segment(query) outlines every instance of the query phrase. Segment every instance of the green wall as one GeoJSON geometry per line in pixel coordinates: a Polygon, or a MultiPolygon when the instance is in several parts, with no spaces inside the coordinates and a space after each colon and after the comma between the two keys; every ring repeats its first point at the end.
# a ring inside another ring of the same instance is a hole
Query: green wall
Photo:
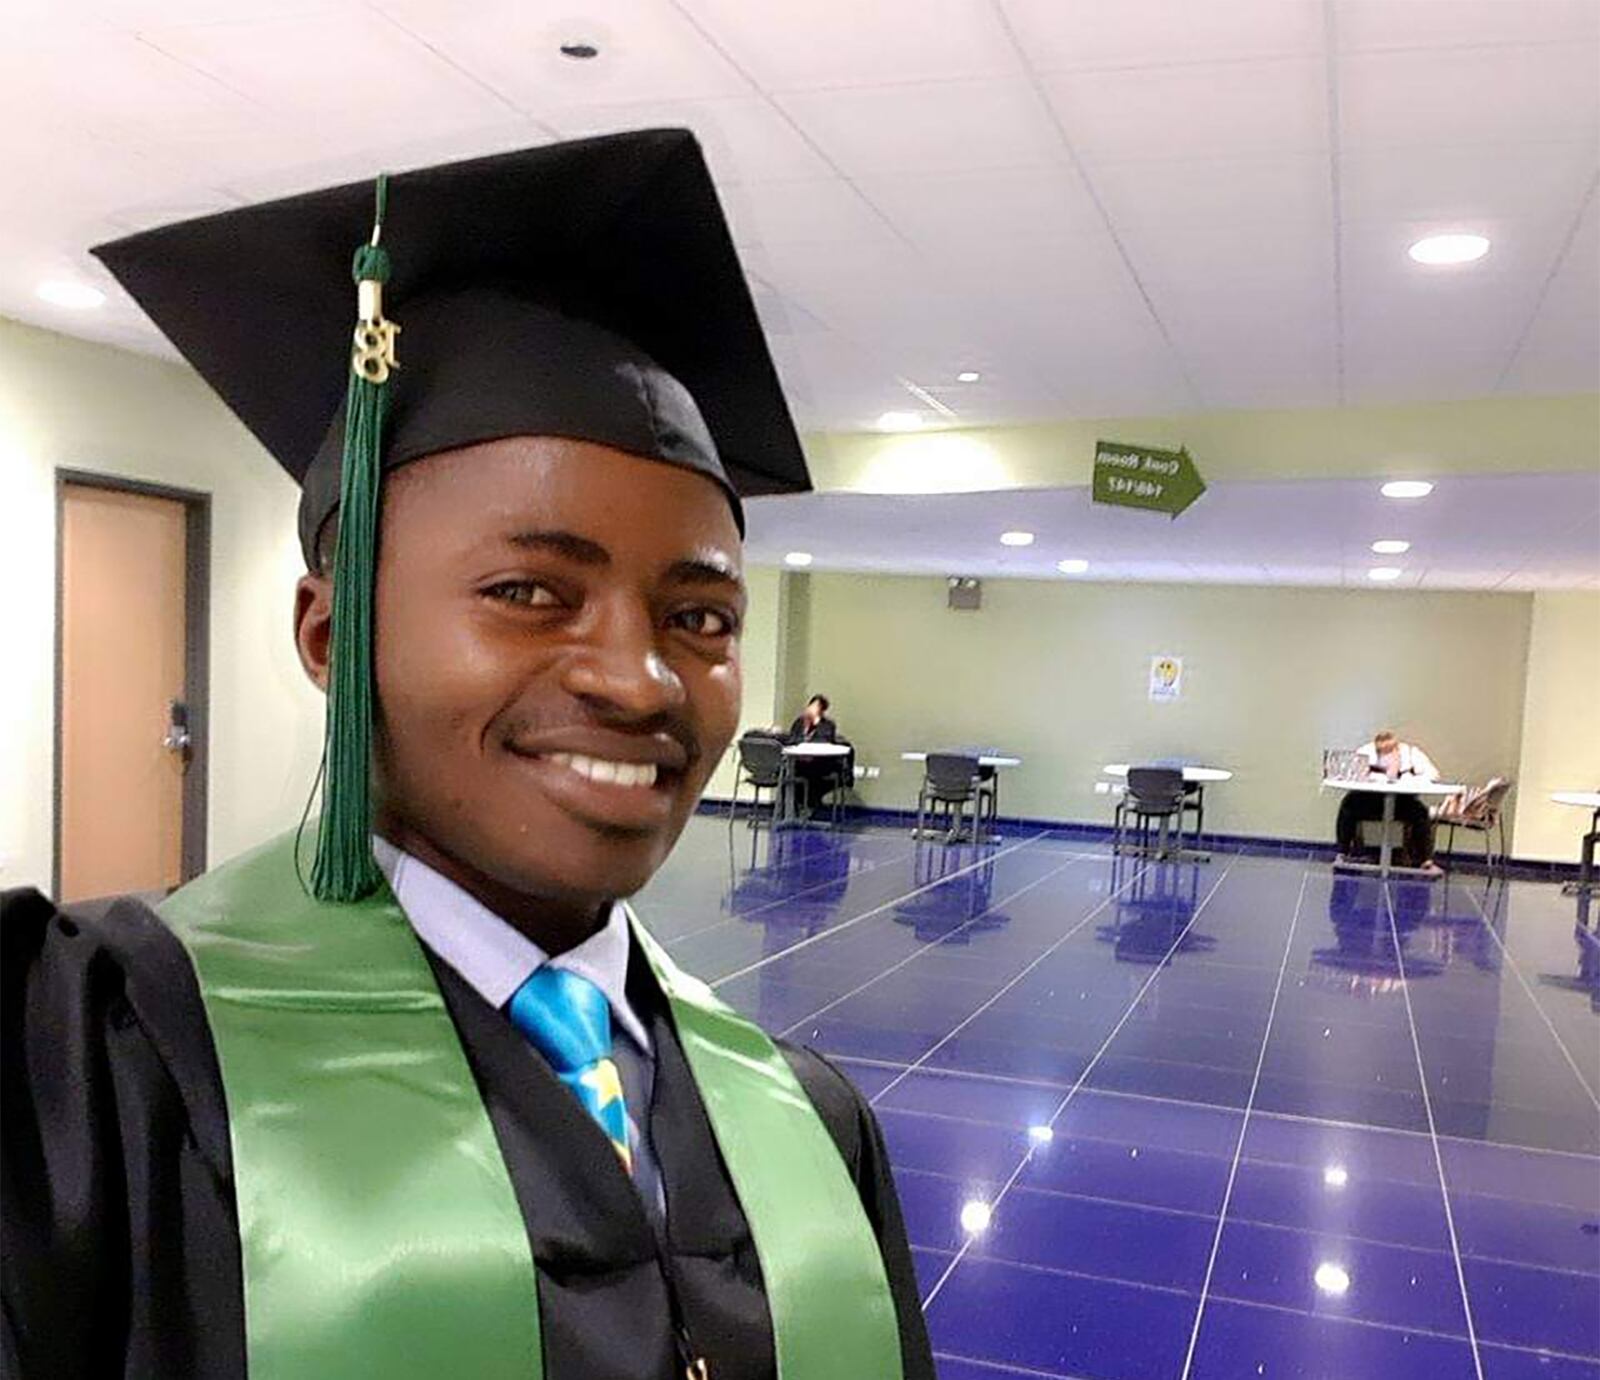
{"type": "Polygon", "coordinates": [[[1525,725],[1517,789],[1520,801],[1513,850],[1517,857],[1577,861],[1581,836],[1588,830],[1589,812],[1550,801],[1551,792],[1600,789],[1600,591],[1542,591],[1534,595],[1525,697],[1525,725]]]}
{"type": "Polygon", "coordinates": [[[860,764],[881,766],[882,778],[860,784],[863,801],[891,807],[913,806],[920,768],[899,761],[901,750],[975,742],[996,744],[1026,759],[1003,783],[1004,812],[1048,819],[1108,821],[1112,802],[1093,790],[1104,762],[1180,755],[1233,769],[1237,779],[1208,794],[1208,825],[1227,832],[1305,838],[1330,837],[1336,800],[1317,790],[1322,748],[1357,743],[1385,724],[1424,745],[1451,779],[1474,780],[1517,771],[1532,597],[1524,594],[1436,593],[987,581],[980,612],[947,611],[943,579],[814,573],[809,577],[808,683],[829,693],[841,728],[857,745],[860,764]],[[1157,653],[1184,657],[1184,692],[1175,704],[1147,700],[1149,661],[1157,653]]]}

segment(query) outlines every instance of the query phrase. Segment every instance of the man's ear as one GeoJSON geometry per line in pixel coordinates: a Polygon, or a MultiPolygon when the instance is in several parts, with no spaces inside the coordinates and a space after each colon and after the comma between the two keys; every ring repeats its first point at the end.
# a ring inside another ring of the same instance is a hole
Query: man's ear
{"type": "Polygon", "coordinates": [[[311,681],[325,692],[328,686],[333,603],[333,582],[325,576],[307,573],[297,583],[294,607],[294,629],[297,648],[302,665],[311,681]]]}

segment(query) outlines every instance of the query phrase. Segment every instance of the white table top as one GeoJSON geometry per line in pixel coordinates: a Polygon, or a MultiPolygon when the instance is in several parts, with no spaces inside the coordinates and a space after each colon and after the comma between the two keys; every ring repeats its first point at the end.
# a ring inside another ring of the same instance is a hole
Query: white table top
{"type": "Polygon", "coordinates": [[[1556,803],[1596,810],[1600,810],[1600,791],[1562,791],[1552,793],[1551,800],[1556,803]]]}
{"type": "MultiPolygon", "coordinates": [[[[977,759],[981,766],[992,768],[1010,768],[1020,766],[1023,761],[1020,757],[1005,755],[980,755],[977,759]]],[[[901,759],[910,762],[924,762],[929,754],[924,751],[901,752],[901,759]]],[[[965,755],[958,752],[952,755],[965,755]]]]}
{"type": "Polygon", "coordinates": [[[823,742],[806,742],[795,744],[785,745],[783,749],[784,755],[794,757],[835,757],[847,755],[852,749],[849,745],[823,742]]]}
{"type": "MultiPolygon", "coordinates": [[[[1183,780],[1190,784],[1203,784],[1223,782],[1231,780],[1234,773],[1227,769],[1205,766],[1183,766],[1183,780]]],[[[1124,763],[1106,764],[1102,769],[1104,775],[1126,779],[1130,769],[1130,764],[1124,763]]]]}
{"type": "Polygon", "coordinates": [[[1461,784],[1425,780],[1415,777],[1406,776],[1391,780],[1383,776],[1354,780],[1323,778],[1322,787],[1367,793],[1406,795],[1433,795],[1446,796],[1460,793],[1467,789],[1461,784]]]}

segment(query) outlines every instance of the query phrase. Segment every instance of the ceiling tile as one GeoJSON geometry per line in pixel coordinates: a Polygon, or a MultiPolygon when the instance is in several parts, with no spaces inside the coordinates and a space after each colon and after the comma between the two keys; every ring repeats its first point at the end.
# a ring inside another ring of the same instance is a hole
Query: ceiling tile
{"type": "Polygon", "coordinates": [[[1086,160],[1089,179],[1118,232],[1191,226],[1228,228],[1253,243],[1266,231],[1275,236],[1326,230],[1332,219],[1332,188],[1328,157],[1322,153],[1266,154],[1250,157],[1201,157],[1114,162],[1086,160]]]}
{"type": "Polygon", "coordinates": [[[1588,45],[1537,46],[1375,53],[1346,56],[1339,64],[1341,147],[1345,153],[1374,149],[1438,145],[1449,146],[1543,140],[1592,141],[1600,118],[1600,65],[1588,45]]]}
{"type": "Polygon", "coordinates": [[[1600,4],[1595,0],[1338,0],[1337,31],[1341,52],[1399,48],[1427,48],[1565,42],[1591,42],[1600,37],[1600,4]]]}
{"type": "Polygon", "coordinates": [[[149,29],[148,42],[259,106],[268,119],[286,120],[304,132],[315,132],[318,153],[370,149],[376,141],[417,139],[505,119],[510,112],[506,104],[377,13],[363,10],[266,19],[248,18],[226,23],[149,29]]]}
{"type": "Polygon", "coordinates": [[[544,0],[478,0],[470,5],[451,0],[376,0],[386,13],[534,117],[577,106],[750,95],[750,84],[669,0],[610,0],[579,15],[573,6],[544,0]],[[593,60],[576,61],[560,54],[562,43],[590,42],[601,50],[593,60]]]}
{"type": "Polygon", "coordinates": [[[952,172],[987,168],[1052,167],[1063,161],[1058,140],[1047,115],[1032,92],[1021,83],[990,81],[910,84],[901,86],[787,94],[778,98],[783,108],[809,133],[847,176],[860,179],[915,172],[952,172]]]}
{"type": "Polygon", "coordinates": [[[685,0],[685,6],[746,73],[766,89],[777,92],[1005,76],[1016,71],[1016,59],[990,0],[818,0],[791,6],[754,4],[746,0],[685,0]]]}
{"type": "Polygon", "coordinates": [[[1345,220],[1392,219],[1448,221],[1466,225],[1477,219],[1572,214],[1600,164],[1594,142],[1528,142],[1370,149],[1341,158],[1341,210],[1345,220]]]}
{"type": "Polygon", "coordinates": [[[846,242],[895,242],[889,225],[849,182],[837,178],[745,184],[726,187],[723,194],[736,242],[749,245],[810,244],[831,245],[846,242]]]}
{"type": "Polygon", "coordinates": [[[835,172],[826,160],[781,112],[762,96],[745,96],[702,101],[631,102],[619,105],[585,105],[547,108],[542,119],[566,138],[652,127],[687,127],[696,132],[715,178],[720,184],[824,178],[835,172]]]}
{"type": "Polygon", "coordinates": [[[1321,54],[1322,48],[1322,6],[1319,0],[1232,0],[1226,4],[1196,0],[1116,0],[1113,4],[1065,3],[1061,0],[1003,0],[1028,61],[1040,71],[1184,64],[1321,54]]]}
{"type": "Polygon", "coordinates": [[[1047,168],[986,170],[936,174],[920,172],[866,178],[862,189],[907,239],[925,245],[962,247],[981,258],[997,242],[1052,240],[1101,228],[1101,214],[1079,174],[1065,165],[1047,168]]]}
{"type": "Polygon", "coordinates": [[[1190,65],[1125,72],[1088,72],[1052,75],[1045,83],[1073,150],[1091,164],[1119,160],[1197,158],[1316,152],[1328,148],[1326,84],[1323,62],[1310,59],[1285,59],[1245,63],[1190,65]]]}

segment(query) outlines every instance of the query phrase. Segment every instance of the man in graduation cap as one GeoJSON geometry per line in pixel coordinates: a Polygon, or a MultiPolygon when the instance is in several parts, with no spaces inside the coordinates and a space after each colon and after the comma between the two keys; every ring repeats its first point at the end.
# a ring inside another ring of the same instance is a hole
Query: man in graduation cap
{"type": "Polygon", "coordinates": [[[933,1375],[902,1223],[879,1130],[859,1093],[817,1055],[775,1043],[673,965],[623,904],[664,861],[737,725],[742,494],[804,489],[805,466],[701,153],[688,133],[655,131],[552,146],[344,187],[146,233],[96,251],[174,343],[303,487],[294,634],[306,673],[329,693],[323,812],[316,826],[211,871],[152,909],[128,897],[62,912],[34,891],[7,898],[3,926],[4,1361],[19,1376],[469,1377],[568,1380],[889,1380],[933,1375]]]}

